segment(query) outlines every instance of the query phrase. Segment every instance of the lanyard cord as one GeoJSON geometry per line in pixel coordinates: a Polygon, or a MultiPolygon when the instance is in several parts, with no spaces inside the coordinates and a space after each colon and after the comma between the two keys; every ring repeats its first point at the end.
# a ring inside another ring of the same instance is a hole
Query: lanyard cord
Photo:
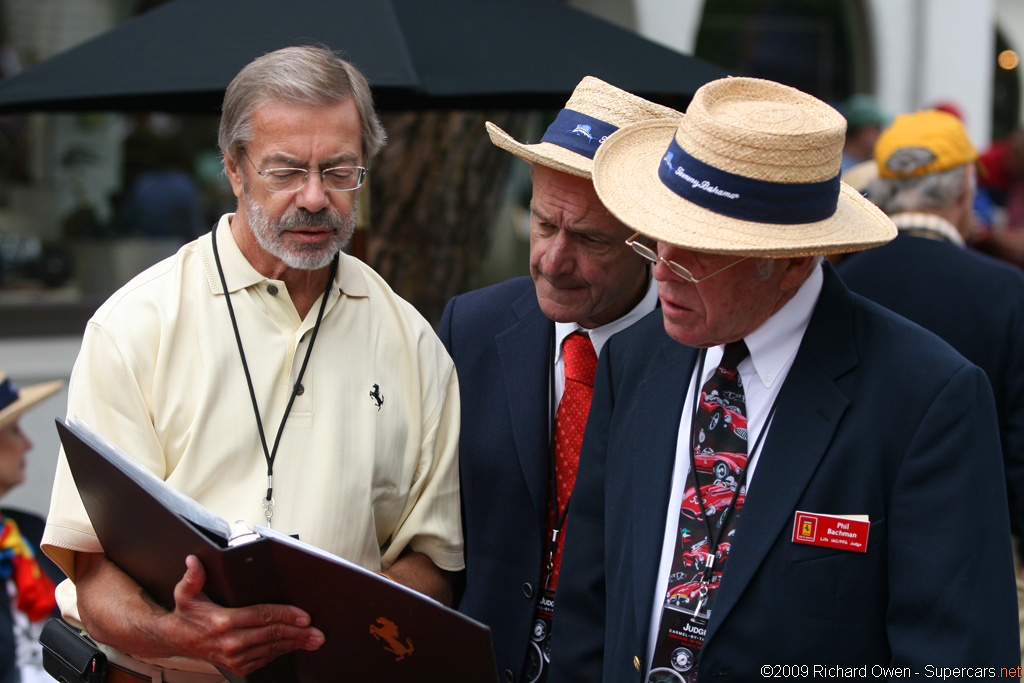
{"type": "Polygon", "coordinates": [[[556,464],[554,435],[558,405],[556,400],[555,381],[555,338],[553,333],[549,350],[549,363],[550,381],[549,385],[551,418],[549,436],[549,462],[551,493],[551,499],[553,511],[553,523],[551,536],[548,543],[548,549],[545,582],[545,587],[549,586],[553,574],[554,564],[554,558],[557,548],[558,538],[565,521],[571,499],[571,493],[560,513],[558,505],[556,464]]]}
{"type": "Polygon", "coordinates": [[[340,257],[336,254],[332,262],[331,270],[305,356],[280,423],[272,450],[268,450],[267,443],[258,405],[239,330],[228,290],[224,273],[218,251],[216,233],[217,226],[213,226],[212,235],[213,253],[229,313],[241,361],[247,382],[255,418],[267,466],[268,486],[263,505],[269,527],[273,513],[274,502],[272,478],[274,461],[286,421],[299,390],[324,313],[329,293],[335,279],[340,257]]]}
{"type": "MultiPolygon", "coordinates": [[[[780,391],[771,405],[768,415],[755,443],[748,453],[748,458],[734,490],[732,500],[728,508],[723,514],[719,524],[719,533],[717,538],[713,535],[711,525],[706,512],[695,461],[696,439],[696,425],[700,402],[706,353],[706,349],[701,349],[695,384],[693,414],[691,418],[689,453],[690,465],[694,478],[696,497],[707,534],[709,558],[713,558],[721,540],[721,535],[725,528],[729,517],[734,513],[739,494],[747,482],[747,474],[760,452],[761,445],[777,408],[780,391]]],[[[711,568],[710,562],[705,571],[706,575],[711,568]]],[[[709,574],[705,579],[710,580],[709,574]]]]}

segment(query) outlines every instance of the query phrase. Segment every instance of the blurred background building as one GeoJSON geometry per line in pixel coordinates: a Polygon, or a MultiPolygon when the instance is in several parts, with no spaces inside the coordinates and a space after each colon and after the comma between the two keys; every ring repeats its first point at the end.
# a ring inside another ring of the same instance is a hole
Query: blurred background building
{"type": "MultiPolygon", "coordinates": [[[[87,112],[74,114],[35,114],[0,116],[0,359],[15,381],[26,384],[69,375],[85,321],[101,300],[133,275],[201,232],[235,205],[216,150],[216,117],[148,112],[87,112]]],[[[957,108],[979,150],[1020,125],[1022,83],[1017,50],[1024,50],[1024,3],[1014,0],[573,0],[568,3],[669,47],[723,67],[731,74],[764,77],[790,84],[838,106],[857,93],[874,97],[881,109],[894,114],[942,103],[957,108]]],[[[360,221],[368,228],[353,247],[435,322],[448,295],[526,272],[528,179],[526,166],[509,155],[486,156],[481,152],[475,173],[496,201],[450,202],[436,210],[479,212],[488,228],[450,239],[455,244],[440,256],[412,249],[383,229],[389,240],[375,238],[389,218],[376,210],[365,211],[360,221]]],[[[0,0],[0,76],[6,77],[87,40],[162,3],[158,0],[0,0]]],[[[35,442],[27,485],[10,494],[10,504],[45,514],[58,445],[51,420],[64,414],[65,395],[59,395],[24,419],[35,442]]],[[[481,123],[503,112],[479,112],[441,118],[449,130],[439,140],[481,150],[491,148],[481,123]]],[[[424,131],[422,114],[399,113],[386,116],[394,154],[408,154],[424,131]]],[[[535,111],[504,120],[506,131],[517,125],[521,138],[537,139],[554,112],[535,111]]]]}

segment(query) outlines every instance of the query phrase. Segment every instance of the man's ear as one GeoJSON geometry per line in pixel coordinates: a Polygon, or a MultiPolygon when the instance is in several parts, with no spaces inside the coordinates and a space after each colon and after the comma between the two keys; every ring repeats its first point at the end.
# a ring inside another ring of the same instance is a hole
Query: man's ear
{"type": "Polygon", "coordinates": [[[809,255],[811,256],[791,257],[787,258],[779,284],[779,288],[784,292],[799,288],[810,275],[814,267],[816,267],[820,259],[817,255],[809,255]]]}
{"type": "Polygon", "coordinates": [[[243,171],[235,160],[229,154],[224,154],[224,163],[226,174],[232,187],[233,193],[237,198],[242,199],[244,179],[242,175],[243,171]]]}

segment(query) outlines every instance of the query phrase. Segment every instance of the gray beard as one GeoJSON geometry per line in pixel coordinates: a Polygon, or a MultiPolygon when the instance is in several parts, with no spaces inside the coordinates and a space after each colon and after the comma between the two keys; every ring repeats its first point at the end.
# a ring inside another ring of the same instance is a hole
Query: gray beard
{"type": "Polygon", "coordinates": [[[314,214],[302,209],[294,209],[280,218],[272,225],[269,217],[247,190],[242,193],[246,216],[251,231],[258,243],[266,252],[282,261],[287,267],[300,270],[317,270],[330,264],[336,254],[348,244],[354,231],[358,206],[358,201],[349,216],[344,216],[328,207],[314,214]],[[327,227],[333,231],[333,238],[321,244],[297,244],[287,248],[283,238],[285,231],[305,227],[327,227]]]}

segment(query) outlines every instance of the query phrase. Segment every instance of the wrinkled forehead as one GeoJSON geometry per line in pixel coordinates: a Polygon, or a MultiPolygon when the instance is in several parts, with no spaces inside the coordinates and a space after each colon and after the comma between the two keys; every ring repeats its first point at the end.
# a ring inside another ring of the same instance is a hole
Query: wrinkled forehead
{"type": "Polygon", "coordinates": [[[353,101],[349,100],[328,106],[316,106],[271,102],[262,105],[254,112],[252,120],[252,134],[246,149],[251,153],[261,156],[261,160],[275,159],[280,161],[315,162],[334,159],[340,161],[352,162],[360,159],[362,152],[361,124],[358,110],[353,101]]]}
{"type": "Polygon", "coordinates": [[[530,208],[535,218],[581,231],[625,241],[633,232],[611,213],[598,197],[591,180],[546,167],[537,165],[535,170],[530,208]]]}

